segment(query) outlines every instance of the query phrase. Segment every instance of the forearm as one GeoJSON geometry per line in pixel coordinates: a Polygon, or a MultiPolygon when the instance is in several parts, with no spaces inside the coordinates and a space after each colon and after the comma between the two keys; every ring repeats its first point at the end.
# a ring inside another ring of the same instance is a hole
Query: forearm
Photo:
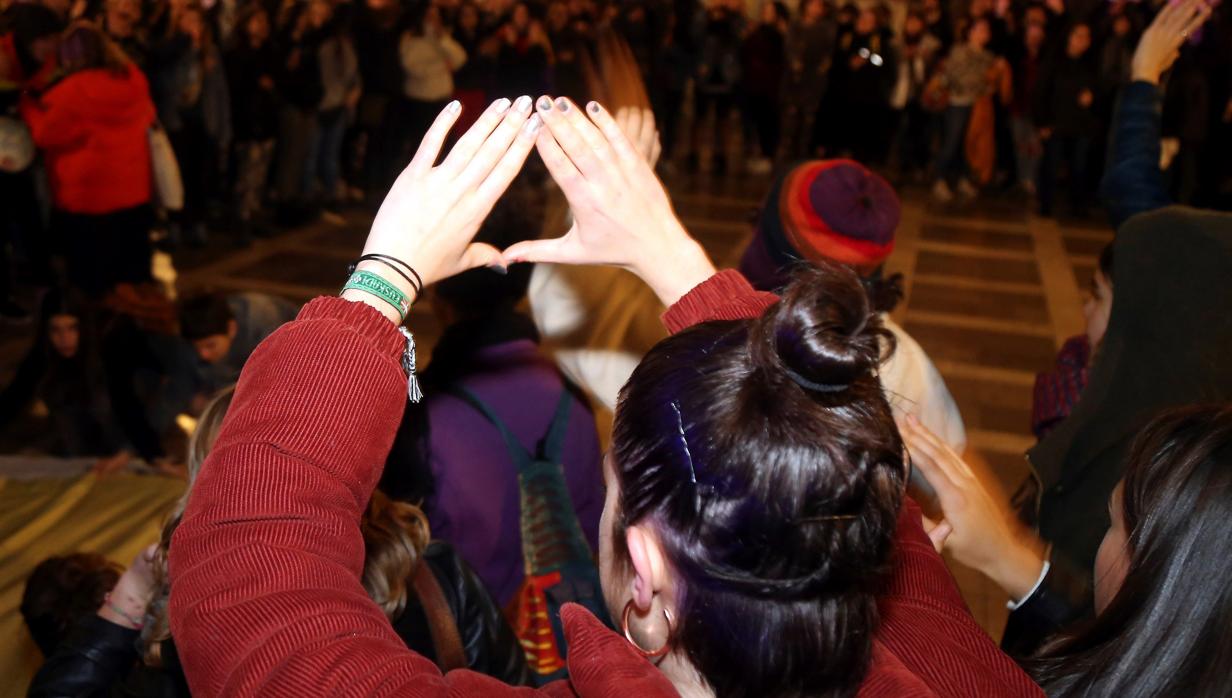
{"type": "Polygon", "coordinates": [[[1114,117],[1112,139],[1109,151],[1109,162],[1101,186],[1101,193],[1115,228],[1133,215],[1165,206],[1171,203],[1166,191],[1160,169],[1161,98],[1158,86],[1148,80],[1138,79],[1123,89],[1114,117]]]}
{"type": "Polygon", "coordinates": [[[358,580],[365,552],[358,524],[392,442],[406,399],[406,378],[397,361],[404,342],[387,319],[362,306],[337,299],[319,299],[306,306],[299,319],[279,330],[261,345],[248,362],[220,436],[202,470],[171,550],[170,573],[175,582],[170,605],[172,629],[194,694],[333,693],[399,685],[415,677],[424,682],[440,678],[429,662],[407,652],[379,609],[368,598],[358,580]]]}

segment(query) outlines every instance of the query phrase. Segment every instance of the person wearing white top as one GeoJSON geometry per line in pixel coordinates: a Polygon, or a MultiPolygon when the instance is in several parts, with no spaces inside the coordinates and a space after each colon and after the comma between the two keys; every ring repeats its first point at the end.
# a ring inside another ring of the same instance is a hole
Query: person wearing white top
{"type": "Polygon", "coordinates": [[[418,142],[436,116],[453,96],[454,90],[453,74],[466,63],[467,53],[444,29],[438,8],[430,3],[419,10],[421,16],[411,21],[399,44],[400,60],[404,75],[403,94],[406,100],[406,140],[411,143],[418,142]]]}

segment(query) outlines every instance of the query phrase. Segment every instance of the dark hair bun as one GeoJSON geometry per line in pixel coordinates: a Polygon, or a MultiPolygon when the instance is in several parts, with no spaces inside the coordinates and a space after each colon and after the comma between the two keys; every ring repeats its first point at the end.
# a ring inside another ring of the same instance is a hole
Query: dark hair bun
{"type": "Polygon", "coordinates": [[[891,344],[894,338],[884,328],[859,277],[847,267],[829,263],[800,266],[783,292],[780,302],[769,308],[755,323],[750,334],[750,354],[756,366],[768,372],[779,373],[808,389],[838,393],[863,376],[869,375],[883,357],[883,340],[891,344]]]}

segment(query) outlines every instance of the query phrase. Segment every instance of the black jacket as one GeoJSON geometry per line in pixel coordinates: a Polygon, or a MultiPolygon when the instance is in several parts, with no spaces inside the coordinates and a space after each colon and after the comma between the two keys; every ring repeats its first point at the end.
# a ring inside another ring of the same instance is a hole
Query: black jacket
{"type": "MultiPolygon", "coordinates": [[[[28,695],[32,698],[72,696],[78,698],[113,696],[152,698],[182,698],[190,695],[173,643],[163,642],[162,654],[166,668],[156,671],[138,663],[139,632],[117,625],[92,614],[80,620],[74,630],[46,661],[33,680],[28,695]]],[[[425,550],[424,559],[438,580],[456,621],[470,669],[490,675],[508,684],[529,685],[531,677],[520,645],[493,600],[469,566],[446,543],[434,542],[425,550]]],[[[412,592],[403,615],[393,621],[393,627],[410,649],[435,661],[435,653],[423,608],[412,592]]]]}
{"type": "MultiPolygon", "coordinates": [[[[1051,556],[1054,567],[1061,563],[1082,574],[1087,589],[1066,596],[1082,600],[1083,616],[1091,613],[1092,564],[1109,523],[1107,500],[1123,474],[1129,446],[1144,424],[1164,409],[1185,404],[1232,401],[1232,363],[1226,358],[1232,339],[1232,286],[1226,282],[1232,270],[1232,214],[1180,207],[1169,207],[1131,217],[1117,231],[1113,285],[1115,296],[1111,316],[1085,390],[1071,415],[1027,453],[1042,487],[1039,508],[1040,536],[1053,544],[1051,556]]],[[[1006,646],[1023,647],[1039,640],[1011,636],[1007,627],[1006,646]]]]}

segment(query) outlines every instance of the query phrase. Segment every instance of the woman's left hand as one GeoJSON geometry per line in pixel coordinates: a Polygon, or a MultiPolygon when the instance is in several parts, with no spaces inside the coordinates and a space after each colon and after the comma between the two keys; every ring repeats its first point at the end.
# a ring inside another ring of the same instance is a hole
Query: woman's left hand
{"type": "MultiPolygon", "coordinates": [[[[377,253],[392,256],[413,267],[426,286],[472,268],[501,264],[501,252],[490,245],[472,243],[472,239],[498,199],[518,173],[534,145],[541,121],[537,115],[532,117],[532,99],[522,96],[512,106],[506,98],[493,103],[460,139],[440,164],[435,164],[451,129],[462,111],[459,101],[450,102],[426,133],[415,156],[388,192],[374,221],[363,254],[377,253]]],[[[411,297],[413,293],[402,278],[381,265],[366,262],[359,267],[376,271],[411,297]]],[[[368,303],[388,315],[395,311],[365,293],[349,292],[344,297],[368,303]]]]}

